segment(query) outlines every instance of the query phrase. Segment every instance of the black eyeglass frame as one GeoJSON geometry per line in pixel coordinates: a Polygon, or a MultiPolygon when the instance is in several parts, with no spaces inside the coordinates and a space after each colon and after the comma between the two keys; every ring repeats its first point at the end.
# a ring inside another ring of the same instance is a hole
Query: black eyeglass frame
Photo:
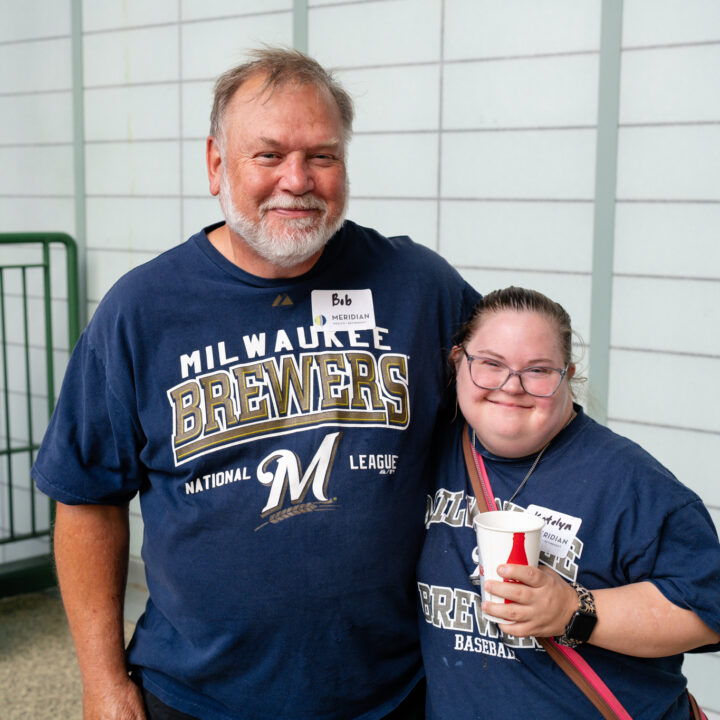
{"type": "Polygon", "coordinates": [[[494,390],[501,389],[510,379],[514,375],[518,376],[520,384],[524,392],[534,397],[544,398],[553,396],[558,390],[567,374],[569,367],[569,362],[564,369],[542,366],[529,366],[516,371],[501,361],[481,356],[474,356],[469,354],[464,346],[461,346],[467,360],[470,379],[476,387],[487,390],[494,390]],[[535,368],[540,368],[553,371],[559,373],[560,377],[557,387],[550,394],[539,394],[528,391],[523,382],[522,373],[535,368]],[[472,373],[472,360],[492,359],[492,361],[504,367],[508,370],[508,374],[500,385],[492,387],[483,386],[476,382],[472,373]]]}

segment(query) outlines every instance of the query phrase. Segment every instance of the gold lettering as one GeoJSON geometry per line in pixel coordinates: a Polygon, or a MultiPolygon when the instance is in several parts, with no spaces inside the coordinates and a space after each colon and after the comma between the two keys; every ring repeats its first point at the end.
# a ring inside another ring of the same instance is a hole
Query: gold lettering
{"type": "Polygon", "coordinates": [[[237,424],[238,420],[235,414],[231,397],[231,388],[229,376],[224,372],[219,372],[200,378],[204,393],[204,399],[206,422],[204,429],[205,433],[217,431],[221,426],[217,416],[224,416],[224,424],[226,428],[237,424]]]}
{"type": "Polygon", "coordinates": [[[294,356],[282,356],[280,367],[280,378],[278,375],[276,363],[272,360],[266,360],[263,365],[275,401],[278,417],[287,417],[291,397],[295,398],[300,413],[309,413],[311,400],[310,369],[313,359],[313,355],[302,355],[301,360],[301,376],[300,378],[294,356]]]}
{"type": "Polygon", "coordinates": [[[322,397],[321,410],[337,408],[347,408],[349,404],[347,388],[341,388],[338,393],[335,389],[346,381],[344,356],[338,352],[315,356],[320,373],[320,378],[322,389],[322,397]]]}
{"type": "Polygon", "coordinates": [[[199,407],[201,395],[197,383],[193,381],[189,381],[169,391],[170,400],[173,405],[175,418],[174,437],[174,443],[176,447],[200,435],[202,428],[202,414],[199,407]]]}
{"type": "Polygon", "coordinates": [[[348,359],[350,366],[350,373],[352,380],[352,409],[365,409],[368,403],[374,410],[384,409],[384,404],[380,397],[373,355],[358,352],[356,353],[348,353],[348,359]]]}
{"type": "Polygon", "coordinates": [[[258,399],[262,386],[260,382],[263,378],[262,363],[237,367],[231,368],[237,380],[238,392],[239,421],[246,422],[267,418],[269,414],[268,401],[267,397],[262,397],[258,399]],[[251,382],[252,378],[259,382],[251,382]]]}
{"type": "Polygon", "coordinates": [[[385,355],[380,359],[380,369],[386,391],[391,397],[387,403],[388,422],[392,425],[407,426],[409,419],[409,399],[407,361],[405,356],[385,355]]]}

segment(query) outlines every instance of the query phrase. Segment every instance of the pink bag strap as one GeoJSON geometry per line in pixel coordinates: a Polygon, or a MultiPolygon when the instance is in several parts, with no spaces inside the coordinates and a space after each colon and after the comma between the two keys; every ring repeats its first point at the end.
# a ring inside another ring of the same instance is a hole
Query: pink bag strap
{"type": "MultiPolygon", "coordinates": [[[[573,649],[558,645],[552,638],[536,638],[549,655],[588,698],[606,720],[633,720],[608,687],[583,658],[573,649]]],[[[479,511],[484,512],[496,510],[492,493],[482,457],[477,454],[471,446],[469,435],[469,429],[466,423],[463,432],[463,452],[466,465],[479,511]]]]}

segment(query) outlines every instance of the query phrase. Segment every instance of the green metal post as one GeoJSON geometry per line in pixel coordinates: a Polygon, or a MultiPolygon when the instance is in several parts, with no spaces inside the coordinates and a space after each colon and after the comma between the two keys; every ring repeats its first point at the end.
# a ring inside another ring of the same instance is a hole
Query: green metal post
{"type": "MultiPolygon", "coordinates": [[[[42,284],[44,299],[47,391],[48,413],[52,413],[55,402],[52,296],[50,260],[50,246],[56,242],[65,246],[68,309],[67,310],[68,350],[72,350],[79,336],[80,328],[79,314],[78,261],[75,241],[65,233],[0,233],[0,244],[40,245],[43,261],[0,266],[0,357],[2,365],[5,435],[4,447],[0,449],[0,456],[6,455],[8,480],[7,495],[9,503],[8,514],[9,536],[0,537],[1,545],[50,535],[50,529],[37,528],[35,488],[31,481],[29,487],[30,513],[30,532],[18,532],[18,522],[14,506],[15,488],[12,459],[14,455],[26,454],[31,465],[37,446],[34,441],[34,426],[32,406],[32,382],[30,356],[30,316],[28,304],[28,270],[35,268],[43,270],[42,284]],[[23,333],[25,349],[25,390],[27,398],[27,443],[13,445],[12,438],[7,347],[8,343],[6,291],[6,271],[19,270],[21,280],[23,333]]],[[[32,591],[53,585],[55,581],[51,555],[43,555],[0,566],[0,596],[32,591]]],[[[50,502],[49,528],[54,522],[55,504],[50,502]]]]}

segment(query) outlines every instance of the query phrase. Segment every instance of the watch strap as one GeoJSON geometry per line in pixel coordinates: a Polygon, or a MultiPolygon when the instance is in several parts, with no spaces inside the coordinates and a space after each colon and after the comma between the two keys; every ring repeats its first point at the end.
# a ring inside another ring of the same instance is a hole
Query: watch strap
{"type": "Polygon", "coordinates": [[[578,608],[571,618],[567,626],[563,635],[556,638],[556,642],[567,647],[573,648],[577,647],[588,640],[597,620],[597,616],[594,598],[591,592],[586,588],[577,582],[573,582],[572,587],[576,591],[578,599],[578,608]],[[590,631],[581,636],[578,635],[575,627],[579,620],[586,620],[590,622],[590,631]]]}

